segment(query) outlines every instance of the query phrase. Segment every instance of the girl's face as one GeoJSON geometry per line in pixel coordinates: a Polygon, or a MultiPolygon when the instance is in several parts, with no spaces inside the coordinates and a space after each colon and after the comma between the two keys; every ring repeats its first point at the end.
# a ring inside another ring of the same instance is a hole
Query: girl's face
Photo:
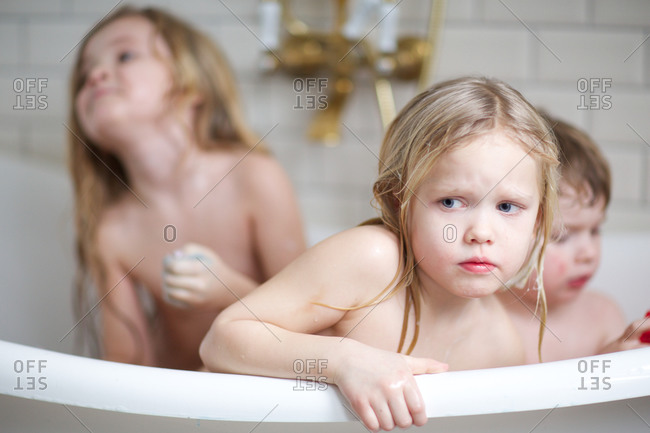
{"type": "Polygon", "coordinates": [[[520,270],[533,244],[540,199],[538,165],[522,146],[511,139],[501,131],[496,130],[474,139],[443,154],[415,193],[416,197],[412,198],[409,219],[412,246],[418,266],[417,271],[426,293],[442,289],[455,296],[474,298],[490,295],[499,289],[520,270]]]}
{"type": "Polygon", "coordinates": [[[156,34],[153,26],[147,19],[137,16],[119,18],[102,29],[89,40],[82,54],[81,71],[83,84],[76,96],[75,109],[83,130],[94,141],[102,143],[107,135],[129,128],[161,120],[167,112],[169,92],[172,86],[171,70],[164,61],[171,57],[169,49],[160,35],[156,34]]]}
{"type": "Polygon", "coordinates": [[[578,295],[597,270],[600,260],[601,246],[600,227],[604,219],[605,213],[604,198],[600,197],[592,204],[586,203],[576,190],[563,184],[559,200],[559,208],[561,217],[557,220],[554,228],[553,241],[548,244],[546,251],[543,278],[547,301],[549,305],[571,301],[578,295]]]}

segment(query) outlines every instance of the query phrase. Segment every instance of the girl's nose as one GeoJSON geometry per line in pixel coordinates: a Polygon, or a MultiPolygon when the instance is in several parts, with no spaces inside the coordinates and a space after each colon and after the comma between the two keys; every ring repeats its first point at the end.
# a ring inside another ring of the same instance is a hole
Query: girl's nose
{"type": "Polygon", "coordinates": [[[576,260],[580,262],[585,262],[587,263],[597,259],[599,255],[600,249],[600,241],[589,234],[585,233],[580,238],[579,242],[576,256],[576,260]]]}
{"type": "Polygon", "coordinates": [[[93,86],[100,82],[104,81],[108,76],[108,68],[101,64],[96,64],[92,68],[88,73],[85,84],[91,86],[93,86]]]}
{"type": "Polygon", "coordinates": [[[494,240],[493,237],[493,232],[490,226],[488,219],[477,212],[473,216],[466,229],[464,237],[464,241],[469,244],[476,243],[481,244],[483,243],[492,244],[494,240]]]}

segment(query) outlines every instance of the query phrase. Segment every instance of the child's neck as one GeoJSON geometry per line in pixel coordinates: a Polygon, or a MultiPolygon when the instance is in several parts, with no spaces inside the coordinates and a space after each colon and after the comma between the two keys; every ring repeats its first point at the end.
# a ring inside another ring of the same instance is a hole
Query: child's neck
{"type": "Polygon", "coordinates": [[[499,292],[498,296],[504,306],[508,311],[527,316],[532,316],[533,313],[538,314],[537,305],[537,300],[538,294],[537,290],[529,287],[523,289],[513,288],[499,292]]]}
{"type": "Polygon", "coordinates": [[[442,319],[458,317],[459,313],[463,313],[471,309],[476,306],[477,308],[481,303],[481,298],[467,298],[458,296],[450,293],[442,287],[438,287],[434,284],[429,284],[423,283],[421,288],[424,307],[428,309],[436,317],[442,319]]]}
{"type": "Polygon", "coordinates": [[[142,128],[126,137],[122,137],[114,147],[116,153],[126,172],[130,189],[142,200],[146,202],[156,202],[161,196],[182,195],[185,186],[192,182],[202,153],[197,144],[180,128],[167,127],[163,130],[156,128],[142,128]]]}

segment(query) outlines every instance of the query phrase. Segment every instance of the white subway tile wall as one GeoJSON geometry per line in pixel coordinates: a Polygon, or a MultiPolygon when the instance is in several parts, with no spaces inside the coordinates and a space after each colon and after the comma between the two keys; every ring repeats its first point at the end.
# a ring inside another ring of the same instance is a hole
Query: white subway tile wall
{"type": "MultiPolygon", "coordinates": [[[[531,102],[566,120],[586,129],[604,149],[614,173],[613,201],[609,211],[608,229],[650,228],[650,46],[650,0],[556,0],[541,2],[534,0],[450,0],[446,8],[446,17],[433,81],[474,73],[504,79],[520,90],[531,102]]],[[[306,110],[293,78],[283,74],[264,76],[257,70],[260,48],[256,0],[233,0],[139,1],[129,2],[138,6],[151,5],[166,8],[199,27],[220,44],[236,75],[247,118],[254,130],[267,141],[279,161],[286,167],[298,193],[305,219],[321,228],[316,239],[338,228],[350,227],[377,214],[370,204],[382,131],[371,75],[362,71],[356,76],[355,89],[343,111],[340,146],[328,149],[306,138],[306,131],[317,110],[306,110]]],[[[93,25],[116,6],[118,0],[26,0],[0,1],[0,98],[0,151],[65,167],[68,79],[79,41],[93,25]]],[[[428,0],[404,0],[396,7],[400,10],[399,35],[424,35],[429,6],[428,0]]],[[[324,30],[334,21],[331,3],[314,0],[293,0],[295,16],[324,30]]],[[[393,83],[398,110],[417,92],[414,83],[393,83]]],[[[376,16],[366,31],[372,39],[382,26],[372,29],[381,19],[376,16]]],[[[334,85],[329,79],[324,94],[334,85]]]]}

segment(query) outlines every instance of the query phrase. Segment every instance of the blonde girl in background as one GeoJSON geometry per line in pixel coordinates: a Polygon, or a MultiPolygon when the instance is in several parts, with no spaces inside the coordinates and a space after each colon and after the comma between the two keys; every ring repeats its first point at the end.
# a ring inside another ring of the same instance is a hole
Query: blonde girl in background
{"type": "MultiPolygon", "coordinates": [[[[365,425],[372,430],[425,424],[426,410],[413,374],[514,365],[524,363],[523,345],[517,331],[494,293],[524,282],[532,270],[541,266],[543,253],[549,237],[556,200],[556,145],[546,123],[520,94],[500,81],[478,78],[463,78],[435,85],[410,101],[388,128],[380,153],[379,177],[373,186],[381,217],[327,239],[313,247],[260,288],[220,313],[201,346],[201,358],[211,371],[306,379],[316,377],[319,381],[337,385],[365,425]],[[318,371],[293,371],[296,364],[318,366],[318,371]]],[[[540,281],[541,319],[543,323],[543,288],[540,281]]]]}
{"type": "Polygon", "coordinates": [[[79,271],[77,281],[77,312],[87,326],[94,319],[84,317],[98,301],[101,356],[108,360],[184,369],[200,369],[199,344],[218,312],[278,272],[305,249],[296,197],[285,172],[243,122],[233,79],[227,63],[210,39],[176,17],[157,9],[122,7],[91,30],[81,45],[72,76],[69,127],[70,165],[74,186],[79,271]],[[163,258],[178,249],[163,268],[163,258]]]}

